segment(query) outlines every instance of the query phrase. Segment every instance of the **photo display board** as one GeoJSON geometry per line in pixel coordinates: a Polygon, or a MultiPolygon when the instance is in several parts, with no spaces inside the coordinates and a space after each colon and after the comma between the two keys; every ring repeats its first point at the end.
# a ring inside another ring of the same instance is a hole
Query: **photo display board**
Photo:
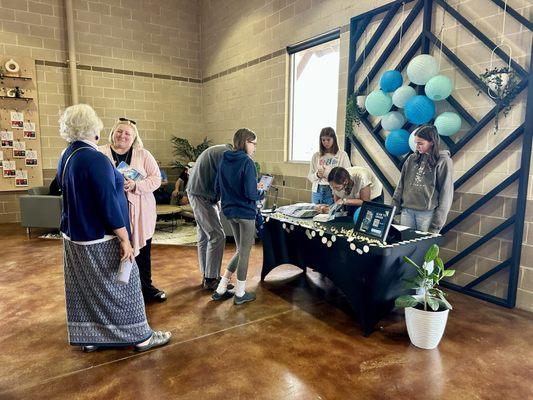
{"type": "Polygon", "coordinates": [[[28,58],[20,57],[0,56],[0,108],[0,191],[22,191],[28,188],[43,185],[42,155],[38,108],[38,96],[36,79],[35,60],[28,58]]]}

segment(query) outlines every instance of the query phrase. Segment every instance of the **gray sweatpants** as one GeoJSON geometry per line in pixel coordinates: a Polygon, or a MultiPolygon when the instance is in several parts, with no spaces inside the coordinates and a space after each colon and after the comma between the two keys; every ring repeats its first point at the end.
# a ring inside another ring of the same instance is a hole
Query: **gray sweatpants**
{"type": "Polygon", "coordinates": [[[255,240],[255,220],[250,220],[233,218],[228,220],[234,236],[236,245],[236,252],[229,263],[227,269],[233,273],[237,270],[237,280],[242,281],[246,281],[250,252],[255,240]]]}
{"type": "Polygon", "coordinates": [[[197,225],[198,255],[199,267],[202,274],[205,278],[218,278],[220,275],[221,264],[225,245],[225,235],[220,220],[218,205],[200,196],[189,195],[189,201],[193,211],[197,225]]]}

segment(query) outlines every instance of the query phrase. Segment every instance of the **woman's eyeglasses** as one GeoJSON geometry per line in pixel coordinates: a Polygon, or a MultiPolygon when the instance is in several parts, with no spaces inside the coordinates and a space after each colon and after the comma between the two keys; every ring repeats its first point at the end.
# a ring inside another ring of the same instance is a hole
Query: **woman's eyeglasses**
{"type": "Polygon", "coordinates": [[[119,121],[124,122],[129,122],[133,124],[134,125],[136,125],[136,121],[123,117],[118,118],[119,121]]]}
{"type": "Polygon", "coordinates": [[[246,141],[249,143],[255,146],[257,146],[257,142],[251,141],[246,141]]]}

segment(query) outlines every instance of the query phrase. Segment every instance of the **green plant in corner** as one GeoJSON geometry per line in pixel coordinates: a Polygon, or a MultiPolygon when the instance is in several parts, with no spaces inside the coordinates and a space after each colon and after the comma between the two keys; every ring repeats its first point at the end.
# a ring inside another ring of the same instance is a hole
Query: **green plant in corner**
{"type": "Polygon", "coordinates": [[[408,257],[403,257],[404,262],[416,268],[418,275],[414,278],[406,280],[410,289],[417,289],[417,295],[402,295],[395,300],[395,306],[399,308],[414,307],[418,308],[422,306],[424,311],[429,311],[428,306],[434,311],[438,311],[442,306],[447,309],[452,309],[451,305],[445,298],[445,293],[440,289],[436,287],[442,278],[454,276],[455,270],[445,269],[442,259],[438,257],[439,251],[439,247],[434,243],[426,253],[424,258],[424,262],[422,266],[418,265],[408,257]]]}
{"type": "Polygon", "coordinates": [[[185,169],[187,163],[191,161],[196,161],[196,160],[202,152],[212,145],[212,141],[205,137],[201,143],[197,147],[192,146],[188,140],[184,138],[180,138],[172,135],[171,141],[174,148],[173,153],[177,158],[174,162],[174,168],[181,169],[185,169]]]}
{"type": "MultiPolygon", "coordinates": [[[[495,101],[498,108],[494,120],[495,134],[499,129],[499,112],[502,111],[504,117],[506,117],[512,108],[513,104],[512,103],[519,92],[518,88],[519,78],[514,71],[508,66],[503,67],[497,67],[490,69],[486,69],[485,72],[479,75],[480,80],[486,85],[487,94],[495,101]]],[[[477,94],[478,96],[486,91],[483,89],[479,89],[477,94]]]]}
{"type": "Polygon", "coordinates": [[[353,124],[359,126],[361,122],[361,117],[365,114],[365,109],[358,105],[357,98],[362,95],[357,93],[353,93],[347,100],[346,111],[346,116],[345,135],[353,135],[353,124]]]}

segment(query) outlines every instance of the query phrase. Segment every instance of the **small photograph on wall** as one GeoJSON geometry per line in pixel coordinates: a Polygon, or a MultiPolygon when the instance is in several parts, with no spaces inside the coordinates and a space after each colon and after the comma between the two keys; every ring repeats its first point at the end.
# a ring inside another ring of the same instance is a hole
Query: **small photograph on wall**
{"type": "Polygon", "coordinates": [[[25,142],[21,142],[17,140],[13,142],[13,157],[16,158],[25,158],[26,156],[26,149],[25,142]]]}
{"type": "Polygon", "coordinates": [[[36,140],[35,123],[29,122],[28,122],[24,122],[23,127],[23,138],[25,139],[36,140]]]}
{"type": "Polygon", "coordinates": [[[24,117],[23,112],[13,111],[10,112],[11,118],[11,127],[14,128],[23,128],[24,124],[24,117]]]}
{"type": "Polygon", "coordinates": [[[13,146],[14,137],[12,131],[5,131],[5,130],[0,132],[1,147],[4,148],[12,148],[13,146]]]}
{"type": "Polygon", "coordinates": [[[16,174],[16,162],[11,160],[4,160],[3,163],[3,177],[6,178],[14,178],[16,174]]]}
{"type": "Polygon", "coordinates": [[[26,170],[16,170],[15,182],[15,186],[28,186],[28,174],[26,170]]]}
{"type": "Polygon", "coordinates": [[[30,167],[34,167],[38,165],[37,151],[31,150],[26,150],[26,156],[25,165],[30,167]]]}

